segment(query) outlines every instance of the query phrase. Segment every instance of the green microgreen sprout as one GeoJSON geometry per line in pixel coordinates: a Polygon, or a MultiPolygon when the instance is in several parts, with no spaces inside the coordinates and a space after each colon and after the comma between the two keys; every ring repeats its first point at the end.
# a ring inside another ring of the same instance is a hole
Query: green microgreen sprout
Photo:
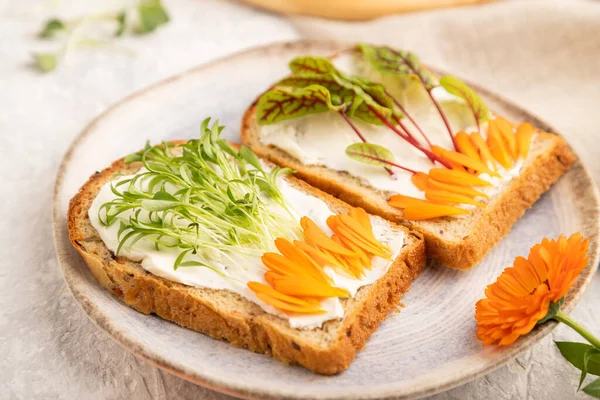
{"type": "Polygon", "coordinates": [[[169,22],[169,17],[160,0],[141,0],[133,7],[114,12],[93,14],[72,20],[64,20],[54,17],[46,20],[37,35],[39,39],[47,40],[56,39],[60,37],[64,38],[63,45],[54,52],[39,52],[33,54],[34,64],[40,72],[49,72],[56,69],[61,60],[77,47],[104,45],[110,44],[113,37],[121,37],[127,33],[138,34],[145,34],[153,32],[160,26],[169,22]],[[90,25],[96,25],[112,23],[115,27],[110,37],[93,38],[84,33],[84,28],[90,25]]]}
{"type": "Polygon", "coordinates": [[[116,179],[110,186],[115,199],[102,205],[99,210],[99,220],[103,225],[121,224],[118,234],[119,244],[117,254],[124,248],[129,248],[141,240],[153,243],[156,249],[167,248],[177,248],[180,252],[173,267],[210,267],[216,261],[232,261],[234,256],[260,256],[266,252],[275,250],[274,239],[281,237],[293,240],[298,238],[300,233],[299,216],[286,201],[277,185],[279,176],[293,172],[277,166],[266,168],[252,150],[243,146],[237,151],[219,136],[223,127],[216,122],[209,128],[210,118],[202,122],[200,138],[181,144],[164,143],[156,146],[146,145],[145,149],[124,158],[127,163],[139,162],[143,166],[137,174],[116,179]]]}

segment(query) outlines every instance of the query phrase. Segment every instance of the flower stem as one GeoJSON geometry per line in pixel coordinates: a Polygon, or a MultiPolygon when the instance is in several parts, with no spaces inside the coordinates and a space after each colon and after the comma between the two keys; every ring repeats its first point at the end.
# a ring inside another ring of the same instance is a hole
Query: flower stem
{"type": "Polygon", "coordinates": [[[554,319],[567,325],[573,329],[578,333],[596,348],[600,349],[600,340],[594,336],[588,331],[568,316],[560,311],[558,311],[554,317],[554,319]]]}

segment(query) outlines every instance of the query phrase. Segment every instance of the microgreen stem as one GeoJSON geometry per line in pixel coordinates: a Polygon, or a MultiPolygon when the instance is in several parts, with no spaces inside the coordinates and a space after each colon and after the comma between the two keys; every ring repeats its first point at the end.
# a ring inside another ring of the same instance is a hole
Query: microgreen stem
{"type": "Polygon", "coordinates": [[[446,127],[453,144],[455,150],[458,150],[458,146],[455,139],[452,129],[446,116],[438,101],[435,98],[432,93],[432,89],[427,90],[427,91],[434,105],[438,111],[446,127]]]}
{"type": "Polygon", "coordinates": [[[260,255],[267,251],[273,251],[275,238],[284,237],[293,240],[297,238],[298,218],[287,203],[277,185],[277,180],[282,170],[278,166],[267,170],[251,150],[243,147],[238,153],[218,137],[222,128],[215,123],[209,130],[207,119],[201,129],[201,137],[177,146],[177,151],[169,144],[147,147],[144,151],[131,155],[128,162],[140,161],[146,170],[117,182],[111,186],[115,199],[102,205],[98,213],[101,223],[108,225],[120,222],[118,252],[125,245],[131,246],[142,239],[152,242],[157,249],[163,247],[180,249],[180,255],[175,262],[174,268],[196,266],[209,267],[212,259],[226,259],[236,264],[230,255],[260,255]],[[193,256],[193,260],[184,260],[188,256],[193,256]]]}
{"type": "MultiPolygon", "coordinates": [[[[339,111],[339,112],[345,120],[364,143],[368,143],[366,139],[351,120],[350,119],[343,111],[339,111]]],[[[385,168],[385,169],[393,180],[396,180],[397,178],[394,172],[389,168],[385,168]]]]}
{"type": "Polygon", "coordinates": [[[598,349],[600,349],[600,340],[593,335],[588,331],[561,311],[558,311],[553,318],[558,321],[563,323],[573,329],[589,342],[592,345],[598,349]]]}

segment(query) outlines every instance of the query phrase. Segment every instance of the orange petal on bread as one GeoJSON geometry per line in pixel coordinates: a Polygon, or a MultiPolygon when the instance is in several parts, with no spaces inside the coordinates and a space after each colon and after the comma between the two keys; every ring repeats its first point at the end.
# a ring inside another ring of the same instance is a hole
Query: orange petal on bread
{"type": "Polygon", "coordinates": [[[316,314],[325,313],[325,311],[320,308],[313,306],[315,305],[304,306],[290,303],[279,300],[263,293],[257,293],[257,298],[262,301],[278,309],[278,310],[304,314],[316,314]]]}
{"type": "Polygon", "coordinates": [[[533,126],[529,123],[525,122],[525,123],[520,124],[517,128],[516,138],[519,156],[524,159],[526,158],[529,152],[531,145],[534,130],[533,126]]]}
{"type": "Polygon", "coordinates": [[[467,196],[447,191],[441,190],[429,190],[425,192],[425,196],[428,200],[439,203],[446,204],[468,204],[475,205],[479,207],[484,207],[484,204],[473,199],[467,196]]]}
{"type": "Polygon", "coordinates": [[[428,175],[422,172],[417,172],[411,177],[411,181],[419,190],[424,191],[426,190],[427,186],[428,175]]]}
{"type": "Polygon", "coordinates": [[[462,171],[451,170],[446,168],[432,168],[429,172],[429,177],[434,180],[441,182],[453,184],[457,185],[470,186],[492,186],[491,183],[466,172],[462,171]]]}
{"type": "Polygon", "coordinates": [[[474,145],[471,139],[470,135],[463,131],[461,131],[456,134],[455,138],[457,145],[459,151],[466,156],[472,159],[477,161],[481,161],[481,158],[477,149],[474,145]]]}
{"type": "Polygon", "coordinates": [[[494,169],[496,168],[496,162],[486,142],[478,132],[472,132],[471,135],[471,140],[473,144],[479,153],[482,162],[494,169]]]}
{"type": "Polygon", "coordinates": [[[361,223],[365,229],[372,230],[372,227],[369,216],[365,210],[361,208],[355,207],[350,210],[349,215],[351,216],[361,223]]]}
{"type": "Polygon", "coordinates": [[[471,197],[472,198],[479,197],[488,198],[489,196],[482,192],[476,190],[471,187],[451,184],[440,182],[430,179],[428,182],[428,189],[435,190],[440,190],[447,191],[471,197]]]}
{"type": "Polygon", "coordinates": [[[486,173],[492,176],[501,176],[490,169],[483,163],[479,161],[472,159],[465,155],[461,153],[440,148],[434,145],[431,149],[436,148],[441,157],[444,159],[479,172],[486,173]]]}
{"type": "Polygon", "coordinates": [[[498,132],[492,129],[488,129],[488,134],[487,143],[491,153],[499,164],[506,169],[510,169],[513,163],[508,149],[505,142],[498,132]]]}
{"type": "Polygon", "coordinates": [[[508,121],[501,117],[497,117],[494,119],[489,121],[489,129],[495,129],[499,135],[503,139],[510,154],[513,159],[516,160],[518,156],[518,152],[516,139],[514,131],[512,125],[508,121]]]}

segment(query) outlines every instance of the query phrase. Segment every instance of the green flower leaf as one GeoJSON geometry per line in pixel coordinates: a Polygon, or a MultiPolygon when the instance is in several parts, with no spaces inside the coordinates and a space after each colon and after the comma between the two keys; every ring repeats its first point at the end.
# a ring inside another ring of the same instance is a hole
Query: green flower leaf
{"type": "Polygon", "coordinates": [[[466,101],[469,106],[470,107],[477,124],[485,123],[489,118],[489,110],[481,98],[465,83],[461,80],[455,77],[446,75],[440,78],[439,84],[448,92],[466,101]]]}
{"type": "Polygon", "coordinates": [[[369,143],[355,143],[347,147],[345,151],[348,157],[356,161],[368,164],[380,166],[386,168],[395,163],[395,158],[390,150],[380,145],[369,143]]]}
{"type": "Polygon", "coordinates": [[[434,74],[421,65],[419,58],[413,53],[400,50],[396,50],[386,46],[374,46],[362,43],[357,46],[363,57],[375,70],[385,75],[394,75],[403,76],[419,80],[428,91],[437,86],[437,80],[434,74]]]}
{"type": "Polygon", "coordinates": [[[587,349],[583,355],[583,361],[582,365],[581,374],[578,390],[580,389],[587,375],[590,362],[592,361],[600,361],[600,349],[592,347],[587,349]]]}
{"type": "MultiPolygon", "coordinates": [[[[555,343],[564,358],[577,369],[581,371],[584,367],[584,356],[588,350],[595,348],[587,343],[573,342],[563,342],[557,341],[555,343]]],[[[593,356],[588,361],[586,371],[590,374],[600,376],[600,356],[593,356]]]]}
{"type": "Polygon", "coordinates": [[[329,59],[323,57],[307,56],[303,56],[295,58],[289,63],[289,67],[293,74],[321,74],[336,73],[336,69],[333,64],[329,59]]]}
{"type": "Polygon", "coordinates": [[[318,85],[313,85],[303,88],[276,88],[267,92],[260,98],[257,108],[257,119],[260,125],[270,124],[307,115],[330,111],[338,111],[343,109],[343,106],[335,105],[331,103],[331,94],[325,87],[318,85]]]}
{"type": "Polygon", "coordinates": [[[158,27],[169,22],[169,17],[160,0],[147,0],[141,2],[137,7],[140,22],[140,26],[138,28],[138,32],[142,34],[153,32],[158,27]]]}
{"type": "Polygon", "coordinates": [[[54,53],[34,53],[33,58],[34,56],[34,65],[42,72],[48,72],[52,71],[57,68],[58,62],[58,55],[54,53]]]}
{"type": "Polygon", "coordinates": [[[57,18],[51,18],[45,22],[43,28],[38,34],[38,38],[43,39],[48,39],[54,37],[58,32],[66,30],[66,24],[61,20],[57,18]]]}
{"type": "Polygon", "coordinates": [[[600,398],[600,378],[598,378],[583,388],[583,392],[584,392],[589,395],[596,398],[600,398]]]}

